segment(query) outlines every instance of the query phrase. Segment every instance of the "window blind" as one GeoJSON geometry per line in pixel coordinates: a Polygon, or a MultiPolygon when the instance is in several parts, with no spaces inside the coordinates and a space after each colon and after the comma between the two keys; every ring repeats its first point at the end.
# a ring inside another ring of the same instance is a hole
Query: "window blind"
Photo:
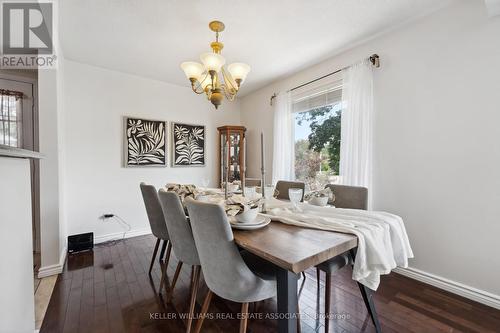
{"type": "Polygon", "coordinates": [[[336,81],[310,88],[293,94],[292,98],[293,104],[292,112],[304,112],[327,105],[334,104],[341,102],[342,98],[342,81],[336,81]]]}

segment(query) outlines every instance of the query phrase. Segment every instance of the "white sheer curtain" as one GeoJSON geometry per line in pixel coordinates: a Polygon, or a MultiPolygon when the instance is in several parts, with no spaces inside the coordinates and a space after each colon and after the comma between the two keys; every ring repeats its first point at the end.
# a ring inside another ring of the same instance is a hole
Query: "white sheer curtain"
{"type": "Polygon", "coordinates": [[[274,185],[279,180],[294,180],[294,145],[293,122],[292,105],[291,92],[284,92],[278,94],[275,101],[274,114],[273,160],[272,181],[274,185]]]}
{"type": "MultiPolygon", "coordinates": [[[[345,185],[362,186],[371,189],[372,181],[372,133],[374,108],[373,101],[373,73],[371,63],[367,60],[349,67],[343,71],[343,79],[341,129],[340,164],[340,182],[345,185]]],[[[371,205],[371,194],[369,197],[369,208],[371,205]]]]}

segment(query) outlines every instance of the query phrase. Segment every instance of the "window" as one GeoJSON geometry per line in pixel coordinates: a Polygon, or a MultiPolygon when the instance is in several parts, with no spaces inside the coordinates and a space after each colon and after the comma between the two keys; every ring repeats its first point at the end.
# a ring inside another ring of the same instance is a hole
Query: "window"
{"type": "Polygon", "coordinates": [[[293,95],[295,158],[295,179],[305,182],[307,190],[318,190],[323,188],[326,184],[338,182],[340,154],[341,105],[342,94],[341,81],[333,83],[293,95]]]}
{"type": "Polygon", "coordinates": [[[15,147],[22,147],[21,132],[21,115],[22,113],[20,109],[21,103],[22,93],[8,90],[0,90],[0,144],[15,147]]]}

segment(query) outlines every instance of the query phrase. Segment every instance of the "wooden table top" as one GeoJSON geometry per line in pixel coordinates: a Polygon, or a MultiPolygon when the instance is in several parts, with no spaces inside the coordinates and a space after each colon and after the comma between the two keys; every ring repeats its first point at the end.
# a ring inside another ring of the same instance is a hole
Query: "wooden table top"
{"type": "Polygon", "coordinates": [[[285,224],[273,220],[269,225],[263,228],[249,231],[237,230],[233,230],[234,238],[235,242],[242,248],[271,262],[280,267],[296,273],[298,273],[336,256],[357,246],[357,237],[354,235],[322,230],[304,228],[285,224]]]}

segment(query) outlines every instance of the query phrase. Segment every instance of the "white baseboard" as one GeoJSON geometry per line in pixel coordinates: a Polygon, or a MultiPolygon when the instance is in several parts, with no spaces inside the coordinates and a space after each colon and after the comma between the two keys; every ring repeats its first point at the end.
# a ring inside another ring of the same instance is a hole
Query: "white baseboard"
{"type": "Polygon", "coordinates": [[[401,268],[397,267],[394,272],[425,283],[472,300],[500,310],[500,296],[454,281],[429,273],[413,268],[401,268]]]}
{"type": "MultiPolygon", "coordinates": [[[[66,246],[62,251],[60,257],[59,263],[57,264],[41,267],[38,272],[38,278],[43,278],[45,277],[62,273],[64,265],[66,258],[67,250],[66,246]]],[[[122,232],[110,233],[112,234],[101,235],[94,238],[94,243],[97,244],[109,241],[118,240],[123,239],[124,233],[122,232]]],[[[151,228],[143,228],[129,231],[125,233],[125,238],[128,238],[150,234],[151,234],[151,228]]]]}
{"type": "Polygon", "coordinates": [[[149,228],[144,228],[142,229],[137,229],[129,231],[125,233],[125,237],[123,232],[119,232],[103,235],[95,236],[94,239],[94,244],[104,243],[109,241],[120,240],[124,238],[129,238],[134,237],[150,234],[151,234],[151,229],[149,228]]]}
{"type": "Polygon", "coordinates": [[[40,279],[45,277],[62,273],[64,265],[66,259],[67,247],[64,247],[61,252],[60,257],[59,263],[57,264],[41,267],[39,269],[38,274],[38,278],[41,278],[40,279]]]}

